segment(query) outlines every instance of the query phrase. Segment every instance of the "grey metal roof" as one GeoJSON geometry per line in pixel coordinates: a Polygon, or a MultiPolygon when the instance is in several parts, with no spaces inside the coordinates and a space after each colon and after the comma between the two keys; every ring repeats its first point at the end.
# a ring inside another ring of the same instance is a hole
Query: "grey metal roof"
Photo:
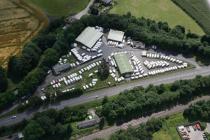
{"type": "Polygon", "coordinates": [[[124,33],[124,32],[116,30],[114,30],[110,29],[108,36],[108,39],[111,40],[119,42],[122,42],[123,41],[124,33]]]}
{"type": "Polygon", "coordinates": [[[53,67],[53,70],[56,75],[61,74],[59,73],[67,70],[71,68],[69,67],[71,67],[69,63],[65,63],[67,64],[61,64],[63,65],[58,64],[53,67]]]}
{"type": "Polygon", "coordinates": [[[95,119],[87,120],[80,122],[77,124],[78,128],[84,128],[93,126],[99,123],[100,120],[97,118],[95,119]]]}
{"type": "Polygon", "coordinates": [[[105,3],[108,4],[112,2],[112,0],[103,0],[101,1],[105,3]]]}
{"type": "Polygon", "coordinates": [[[102,37],[103,33],[97,30],[93,27],[87,27],[76,39],[76,41],[81,43],[87,47],[90,48],[92,48],[101,37],[102,37]]]}

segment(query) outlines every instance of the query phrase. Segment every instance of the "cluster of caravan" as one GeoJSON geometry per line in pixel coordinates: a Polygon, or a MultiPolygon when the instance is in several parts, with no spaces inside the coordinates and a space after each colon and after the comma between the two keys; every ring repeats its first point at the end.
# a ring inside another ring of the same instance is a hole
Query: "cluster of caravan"
{"type": "MultiPolygon", "coordinates": [[[[63,55],[59,60],[58,62],[61,66],[62,65],[70,62],[68,62],[68,57],[69,59],[72,55],[71,51],[70,53],[69,51],[67,55],[63,55]]],[[[77,61],[76,62],[70,63],[71,68],[73,68],[81,64],[77,61]]]]}
{"type": "Polygon", "coordinates": [[[142,54],[143,57],[152,58],[157,59],[161,59],[176,63],[181,64],[183,63],[183,61],[176,59],[172,57],[161,54],[155,53],[148,53],[145,51],[143,51],[142,54]]]}
{"type": "Polygon", "coordinates": [[[99,41],[97,41],[95,45],[94,44],[93,48],[89,49],[84,46],[82,48],[90,52],[91,51],[95,52],[101,47],[103,43],[102,44],[102,39],[99,39],[99,41]]]}
{"type": "Polygon", "coordinates": [[[84,53],[80,54],[77,49],[78,48],[74,48],[70,51],[73,53],[77,60],[78,60],[83,63],[84,63],[97,58],[102,56],[104,54],[100,53],[99,53],[95,55],[91,56],[84,53]]]}
{"type": "Polygon", "coordinates": [[[82,78],[82,75],[78,75],[77,73],[72,73],[74,74],[71,74],[65,77],[63,77],[57,80],[53,80],[51,83],[51,84],[53,88],[57,88],[61,87],[61,82],[64,82],[66,86],[74,83],[78,81],[82,80],[83,76],[82,78]]]}
{"type": "Polygon", "coordinates": [[[182,64],[184,65],[170,67],[157,70],[154,70],[147,73],[150,75],[154,75],[167,72],[172,71],[179,69],[186,68],[187,67],[187,63],[182,64]]]}
{"type": "Polygon", "coordinates": [[[160,68],[168,67],[170,64],[168,62],[164,61],[150,61],[146,60],[145,59],[144,64],[148,69],[152,69],[162,67],[160,68]]]}
{"type": "Polygon", "coordinates": [[[83,89],[86,90],[90,88],[95,86],[98,80],[99,79],[92,79],[92,81],[90,83],[83,86],[83,89]]]}
{"type": "Polygon", "coordinates": [[[132,76],[136,76],[144,73],[144,70],[139,59],[134,55],[132,55],[131,58],[131,60],[133,64],[134,70],[133,69],[134,72],[132,76]]]}
{"type": "Polygon", "coordinates": [[[73,88],[69,88],[62,91],[62,93],[70,92],[71,91],[75,90],[74,86],[73,88]]]}
{"type": "MultiPolygon", "coordinates": [[[[51,85],[53,88],[57,88],[61,87],[62,83],[60,82],[64,82],[66,86],[68,86],[83,79],[83,78],[82,74],[86,71],[88,71],[101,64],[101,61],[96,61],[98,62],[95,62],[81,69],[80,69],[78,73],[73,73],[67,76],[61,78],[57,80],[53,80],[51,83],[51,85]]],[[[92,79],[92,82],[84,86],[83,85],[83,89],[85,89],[85,90],[96,85],[96,82],[99,80],[97,79],[92,79]]],[[[75,89],[76,88],[69,88],[71,89],[66,89],[62,91],[63,93],[71,91],[75,89]]],[[[89,78],[90,77],[94,74],[92,73],[91,73],[92,75],[89,74],[89,78]]],[[[96,69],[95,73],[99,72],[96,69]]]]}
{"type": "Polygon", "coordinates": [[[123,43],[121,43],[113,41],[108,41],[108,46],[111,47],[117,47],[122,49],[123,47],[124,49],[125,43],[124,45],[125,40],[123,40],[123,43]]]}
{"type": "Polygon", "coordinates": [[[98,61],[96,62],[95,62],[91,64],[90,64],[87,66],[79,70],[79,74],[81,74],[86,71],[88,71],[92,69],[97,66],[99,66],[102,62],[103,61],[98,61]]]}

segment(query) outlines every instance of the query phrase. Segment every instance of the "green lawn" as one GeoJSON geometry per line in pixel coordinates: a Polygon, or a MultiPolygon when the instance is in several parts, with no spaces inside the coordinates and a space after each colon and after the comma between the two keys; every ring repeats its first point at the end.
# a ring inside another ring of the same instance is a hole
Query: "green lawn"
{"type": "Polygon", "coordinates": [[[210,34],[210,8],[207,3],[206,1],[208,0],[171,0],[173,1],[183,9],[198,22],[207,34],[210,34]]]}
{"type": "Polygon", "coordinates": [[[58,17],[66,16],[72,14],[74,14],[79,12],[85,8],[89,2],[89,0],[25,0],[34,4],[45,11],[49,16],[58,17]]]}
{"type": "Polygon", "coordinates": [[[178,125],[182,125],[187,123],[188,121],[183,117],[182,113],[178,113],[180,114],[176,114],[171,116],[163,122],[163,128],[159,131],[153,134],[153,140],[180,140],[180,136],[179,136],[177,131],[176,128],[178,125]]]}
{"type": "Polygon", "coordinates": [[[153,19],[157,21],[164,21],[168,22],[171,27],[173,27],[176,25],[183,25],[186,29],[190,29],[191,31],[201,35],[204,34],[204,33],[200,26],[189,16],[180,8],[174,4],[171,0],[114,0],[117,2],[116,6],[113,7],[113,9],[111,9],[110,13],[121,14],[126,14],[127,12],[131,12],[131,14],[137,17],[142,17],[153,19]]]}

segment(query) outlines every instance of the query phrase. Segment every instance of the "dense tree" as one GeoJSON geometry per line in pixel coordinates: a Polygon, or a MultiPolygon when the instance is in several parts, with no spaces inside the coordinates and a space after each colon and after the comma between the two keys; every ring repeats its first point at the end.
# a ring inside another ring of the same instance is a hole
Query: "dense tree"
{"type": "Polygon", "coordinates": [[[196,77],[196,78],[192,80],[188,80],[178,81],[173,84],[169,85],[166,85],[170,88],[164,88],[164,85],[159,86],[155,86],[151,85],[147,88],[143,90],[142,87],[136,88],[125,92],[120,94],[117,98],[110,100],[104,104],[102,106],[101,115],[101,116],[105,116],[109,123],[117,122],[121,122],[129,120],[133,118],[151,114],[151,113],[159,111],[170,107],[180,103],[185,103],[191,100],[197,96],[208,94],[209,94],[208,90],[210,90],[210,77],[196,77]]]}
{"type": "Polygon", "coordinates": [[[24,139],[27,140],[37,140],[41,139],[41,138],[45,133],[44,129],[42,129],[42,127],[35,121],[30,121],[30,122],[25,128],[23,132],[24,134],[24,139]]]}
{"type": "Polygon", "coordinates": [[[201,101],[199,102],[195,103],[197,104],[192,105],[187,109],[185,110],[183,116],[184,114],[184,117],[192,121],[196,121],[198,120],[208,122],[210,121],[210,101],[201,101]]]}
{"type": "Polygon", "coordinates": [[[98,72],[98,74],[101,80],[106,80],[108,78],[109,74],[109,65],[108,64],[104,59],[99,67],[98,72]]]}
{"type": "Polygon", "coordinates": [[[153,133],[154,133],[161,129],[162,127],[162,121],[161,119],[155,120],[154,119],[149,121],[145,124],[141,124],[139,127],[135,128],[130,128],[126,130],[121,130],[111,136],[110,140],[152,140],[153,138],[153,133]]]}
{"type": "Polygon", "coordinates": [[[7,88],[8,86],[8,82],[6,72],[0,65],[0,92],[4,92],[7,88]]]}

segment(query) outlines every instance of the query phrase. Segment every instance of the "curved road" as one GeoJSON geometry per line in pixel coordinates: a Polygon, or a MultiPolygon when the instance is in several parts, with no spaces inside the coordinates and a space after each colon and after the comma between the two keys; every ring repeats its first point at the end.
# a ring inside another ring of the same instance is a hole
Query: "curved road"
{"type": "Polygon", "coordinates": [[[79,97],[68,100],[63,101],[58,104],[49,105],[47,108],[41,108],[37,111],[31,112],[26,112],[15,115],[18,117],[15,119],[11,119],[11,116],[6,118],[0,119],[0,126],[5,126],[14,124],[19,122],[25,119],[29,119],[34,113],[43,111],[52,108],[60,110],[67,106],[73,106],[85,103],[96,100],[95,96],[98,96],[98,99],[102,99],[105,96],[112,96],[116,95],[125,90],[128,90],[138,86],[142,86],[145,87],[149,85],[149,84],[153,84],[155,85],[171,83],[178,80],[190,79],[194,78],[198,75],[200,75],[205,76],[210,75],[210,66],[206,67],[202,67],[195,69],[187,70],[180,72],[176,72],[168,74],[165,74],[157,76],[149,77],[151,78],[140,79],[136,81],[116,86],[92,92],[93,93],[83,95],[79,97]]]}

